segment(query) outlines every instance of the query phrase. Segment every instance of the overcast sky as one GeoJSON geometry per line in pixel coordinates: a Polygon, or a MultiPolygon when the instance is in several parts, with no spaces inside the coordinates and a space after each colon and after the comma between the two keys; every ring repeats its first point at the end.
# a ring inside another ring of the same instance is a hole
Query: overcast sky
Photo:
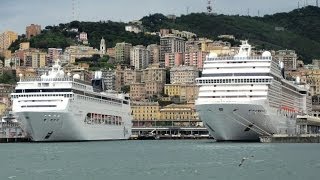
{"type": "MultiPolygon", "coordinates": [[[[25,32],[25,27],[32,23],[37,24],[41,24],[43,29],[47,25],[57,25],[55,24],[70,22],[73,18],[73,3],[75,8],[75,13],[78,20],[83,21],[95,21],[104,20],[121,21],[126,22],[139,19],[146,15],[155,13],[172,14],[179,15],[194,12],[202,12],[206,10],[207,0],[0,0],[0,32],[7,30],[12,30],[17,32],[20,34],[25,32]]],[[[220,14],[247,14],[249,8],[250,15],[258,15],[259,10],[260,15],[271,14],[278,12],[287,12],[297,8],[299,1],[301,6],[307,3],[310,5],[315,5],[316,0],[217,0],[213,0],[213,10],[220,14]]]]}

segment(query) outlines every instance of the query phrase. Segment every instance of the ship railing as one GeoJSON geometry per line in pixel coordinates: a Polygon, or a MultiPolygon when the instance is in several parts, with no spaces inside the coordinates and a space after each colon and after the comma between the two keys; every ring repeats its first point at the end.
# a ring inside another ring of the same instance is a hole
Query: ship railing
{"type": "Polygon", "coordinates": [[[272,60],[272,57],[270,56],[266,57],[260,56],[256,56],[244,57],[240,57],[229,56],[225,57],[221,57],[211,58],[207,58],[207,61],[225,60],[272,60]]]}
{"type": "Polygon", "coordinates": [[[73,78],[69,77],[61,78],[42,78],[38,77],[40,78],[22,78],[21,77],[20,82],[25,82],[40,81],[49,81],[47,82],[52,81],[73,81],[73,78]]]}

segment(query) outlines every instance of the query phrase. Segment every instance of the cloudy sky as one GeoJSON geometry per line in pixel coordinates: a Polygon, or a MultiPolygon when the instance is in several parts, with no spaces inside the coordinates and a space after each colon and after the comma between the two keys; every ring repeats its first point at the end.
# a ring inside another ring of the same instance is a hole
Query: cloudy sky
{"type": "MultiPolygon", "coordinates": [[[[73,6],[76,18],[81,21],[92,21],[107,20],[128,22],[129,21],[139,19],[146,15],[155,13],[172,14],[179,15],[194,12],[202,12],[206,10],[207,0],[0,0],[0,32],[7,30],[12,30],[20,33],[25,33],[25,27],[32,23],[37,24],[41,24],[43,29],[47,25],[52,25],[69,22],[73,19],[73,6]]],[[[258,10],[261,15],[268,14],[272,14],[276,12],[287,12],[297,8],[299,1],[301,6],[305,4],[315,5],[316,0],[213,0],[213,10],[220,14],[247,14],[249,8],[250,15],[258,15],[258,10]]]]}

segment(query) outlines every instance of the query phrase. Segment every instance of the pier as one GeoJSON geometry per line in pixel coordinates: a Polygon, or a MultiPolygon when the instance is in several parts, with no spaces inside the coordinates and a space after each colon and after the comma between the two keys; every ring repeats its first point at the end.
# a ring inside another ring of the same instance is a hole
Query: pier
{"type": "Polygon", "coordinates": [[[169,127],[136,127],[132,128],[132,135],[130,139],[180,139],[206,139],[210,138],[209,134],[206,128],[202,127],[176,127],[173,126],[169,127]]]}
{"type": "Polygon", "coordinates": [[[306,115],[302,116],[297,116],[297,134],[292,135],[284,134],[275,134],[271,136],[264,136],[260,137],[260,142],[265,143],[320,143],[320,118],[312,116],[306,115]]]}
{"type": "Polygon", "coordinates": [[[19,142],[29,142],[30,140],[31,139],[27,138],[25,134],[22,130],[19,123],[15,122],[11,122],[1,121],[0,124],[0,143],[4,143],[19,142]]]}

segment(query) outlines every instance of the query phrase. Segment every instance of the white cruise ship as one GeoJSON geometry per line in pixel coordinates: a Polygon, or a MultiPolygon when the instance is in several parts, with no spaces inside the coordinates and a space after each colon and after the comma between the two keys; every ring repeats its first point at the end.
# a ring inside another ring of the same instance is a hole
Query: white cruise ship
{"type": "Polygon", "coordinates": [[[101,73],[96,72],[95,77],[92,81],[92,84],[81,81],[77,73],[71,78],[69,73],[66,77],[57,60],[49,73],[38,78],[29,78],[23,79],[20,75],[20,80],[17,84],[15,91],[11,96],[13,103],[12,110],[22,124],[24,129],[28,136],[34,141],[80,141],[103,140],[114,140],[127,139],[131,136],[132,120],[129,96],[122,94],[115,94],[103,92],[103,82],[101,78],[101,73]]]}
{"type": "Polygon", "coordinates": [[[196,79],[199,90],[198,98],[196,101],[196,108],[200,118],[204,123],[211,135],[218,141],[251,141],[259,140],[259,136],[275,134],[294,134],[296,130],[296,116],[299,114],[305,114],[311,110],[311,97],[308,91],[308,87],[303,85],[299,85],[299,78],[294,82],[288,81],[284,79],[284,74],[283,63],[273,59],[270,52],[266,51],[260,56],[251,56],[251,46],[244,40],[237,55],[230,57],[218,57],[213,52],[209,55],[204,63],[202,77],[196,79]]]}

